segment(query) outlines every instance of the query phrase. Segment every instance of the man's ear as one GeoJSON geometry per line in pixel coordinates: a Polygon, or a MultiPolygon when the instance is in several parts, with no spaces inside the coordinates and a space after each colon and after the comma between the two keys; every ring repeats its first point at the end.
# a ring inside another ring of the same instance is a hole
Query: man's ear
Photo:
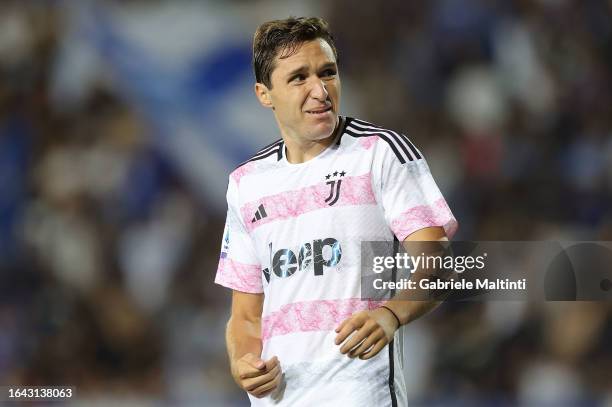
{"type": "Polygon", "coordinates": [[[254,90],[257,97],[262,106],[269,108],[273,108],[272,102],[270,96],[268,87],[265,84],[257,82],[256,84],[255,82],[254,90]]]}

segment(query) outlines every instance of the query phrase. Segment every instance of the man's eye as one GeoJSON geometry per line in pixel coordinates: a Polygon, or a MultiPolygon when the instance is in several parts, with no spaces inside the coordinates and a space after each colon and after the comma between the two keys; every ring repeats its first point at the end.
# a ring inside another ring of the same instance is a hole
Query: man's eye
{"type": "Polygon", "coordinates": [[[296,75],[290,80],[294,82],[298,81],[297,82],[305,80],[305,76],[300,74],[298,75],[296,75]]]}
{"type": "Polygon", "coordinates": [[[330,77],[336,75],[336,71],[333,69],[328,69],[324,71],[323,72],[323,77],[330,77]]]}

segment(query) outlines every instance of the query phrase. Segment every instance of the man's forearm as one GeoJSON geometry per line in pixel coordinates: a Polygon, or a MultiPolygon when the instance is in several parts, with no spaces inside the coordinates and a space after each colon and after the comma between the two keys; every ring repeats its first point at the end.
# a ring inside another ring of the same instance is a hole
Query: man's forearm
{"type": "MultiPolygon", "coordinates": [[[[391,309],[402,325],[410,323],[434,309],[441,303],[445,296],[444,294],[432,298],[432,294],[438,294],[419,288],[404,293],[400,293],[392,300],[385,303],[384,306],[391,309]]],[[[423,229],[413,234],[402,243],[407,252],[420,253],[431,255],[442,255],[446,252],[444,246],[440,246],[441,242],[448,242],[444,230],[440,227],[429,228],[423,229]]],[[[423,279],[428,279],[436,276],[438,270],[432,269],[425,269],[421,267],[413,273],[411,280],[418,284],[416,286],[420,288],[419,281],[423,279]]]]}
{"type": "Polygon", "coordinates": [[[232,374],[235,379],[234,368],[234,362],[246,354],[251,353],[259,357],[262,351],[261,330],[261,319],[253,320],[238,319],[231,317],[227,324],[226,333],[226,341],[228,354],[232,369],[232,374]]]}
{"type": "Polygon", "coordinates": [[[407,301],[395,300],[385,302],[384,306],[391,309],[392,311],[397,317],[402,325],[408,324],[436,308],[441,302],[441,301],[428,300],[424,301],[411,300],[407,301]]]}
{"type": "Polygon", "coordinates": [[[423,279],[428,279],[435,277],[436,273],[429,270],[419,270],[413,274],[411,280],[416,283],[417,288],[398,293],[392,300],[386,302],[384,306],[391,309],[399,320],[401,325],[407,324],[419,318],[434,309],[443,302],[446,293],[438,293],[420,288],[420,281],[423,279]]]}

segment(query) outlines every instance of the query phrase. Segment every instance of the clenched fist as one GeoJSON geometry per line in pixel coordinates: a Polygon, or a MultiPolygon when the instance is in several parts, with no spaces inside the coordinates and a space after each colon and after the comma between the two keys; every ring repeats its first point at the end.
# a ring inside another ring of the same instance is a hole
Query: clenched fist
{"type": "Polygon", "coordinates": [[[279,387],[282,379],[282,372],[280,364],[277,357],[275,356],[266,361],[251,353],[247,353],[232,364],[232,375],[239,386],[253,396],[259,398],[265,397],[279,387]]]}

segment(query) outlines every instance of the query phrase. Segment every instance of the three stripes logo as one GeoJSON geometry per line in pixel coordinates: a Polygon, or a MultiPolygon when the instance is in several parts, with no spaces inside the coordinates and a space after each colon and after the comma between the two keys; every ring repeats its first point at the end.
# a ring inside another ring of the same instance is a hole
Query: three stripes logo
{"type": "Polygon", "coordinates": [[[264,204],[260,204],[256,212],[254,218],[253,216],[252,223],[253,223],[262,219],[268,216],[263,205],[264,204]]]}
{"type": "Polygon", "coordinates": [[[356,138],[365,137],[377,136],[388,144],[402,165],[411,161],[416,161],[422,159],[422,155],[413,143],[404,135],[391,130],[385,129],[364,121],[352,118],[348,118],[346,127],[344,132],[349,135],[356,138]]]}
{"type": "Polygon", "coordinates": [[[340,189],[342,180],[340,179],[346,175],[345,171],[338,172],[337,170],[332,173],[328,174],[324,179],[329,180],[325,183],[330,186],[330,191],[329,196],[324,200],[329,206],[333,206],[338,200],[340,195],[340,189]]]}

